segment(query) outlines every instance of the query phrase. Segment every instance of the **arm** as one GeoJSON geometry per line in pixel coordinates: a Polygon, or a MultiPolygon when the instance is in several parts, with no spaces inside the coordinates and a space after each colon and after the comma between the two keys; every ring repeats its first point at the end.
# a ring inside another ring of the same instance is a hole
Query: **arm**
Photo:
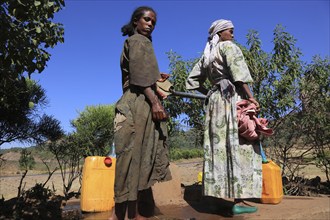
{"type": "Polygon", "coordinates": [[[130,74],[130,85],[136,85],[145,96],[151,106],[151,111],[153,120],[157,121],[166,119],[167,117],[165,110],[157,96],[155,83],[160,77],[160,75],[157,62],[152,45],[150,40],[141,35],[134,35],[128,39],[130,39],[128,43],[127,49],[128,53],[127,57],[129,57],[128,67],[130,74]]]}
{"type": "Polygon", "coordinates": [[[168,117],[158,97],[152,88],[153,87],[144,87],[143,90],[143,92],[151,104],[152,112],[152,118],[157,121],[159,121],[167,119],[168,117]]]}
{"type": "Polygon", "coordinates": [[[259,103],[255,100],[247,83],[244,83],[240,81],[236,82],[235,81],[236,86],[237,86],[241,87],[243,91],[244,91],[247,96],[249,101],[256,105],[257,109],[257,111],[259,111],[260,107],[259,103]]]}
{"type": "Polygon", "coordinates": [[[249,83],[253,82],[253,80],[250,74],[250,72],[246,63],[242,52],[238,46],[233,43],[229,41],[225,43],[224,42],[223,56],[225,56],[227,61],[227,63],[231,73],[231,78],[232,76],[235,86],[236,86],[243,90],[243,91],[246,95],[248,100],[256,105],[258,111],[260,107],[258,102],[255,100],[249,87],[247,83],[249,83]]]}
{"type": "Polygon", "coordinates": [[[191,90],[196,90],[200,92],[205,95],[209,92],[208,91],[203,85],[207,77],[206,72],[206,71],[203,67],[202,63],[203,61],[203,56],[195,65],[192,70],[189,74],[188,78],[186,80],[186,89],[191,90]]]}

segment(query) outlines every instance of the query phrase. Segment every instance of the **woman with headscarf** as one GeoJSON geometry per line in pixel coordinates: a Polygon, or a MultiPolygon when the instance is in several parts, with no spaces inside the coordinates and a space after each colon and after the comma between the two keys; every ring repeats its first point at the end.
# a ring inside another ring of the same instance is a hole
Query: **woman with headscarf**
{"type": "Polygon", "coordinates": [[[159,71],[158,65],[152,44],[152,40],[151,35],[157,22],[156,13],[151,7],[143,6],[138,8],[133,12],[130,22],[122,27],[122,34],[128,37],[125,41],[121,56],[120,63],[122,74],[122,81],[123,95],[116,104],[115,127],[114,137],[116,150],[116,163],[114,193],[115,193],[115,209],[112,216],[112,220],[135,219],[144,219],[153,215],[154,207],[154,202],[152,194],[151,187],[154,183],[171,179],[169,168],[169,159],[167,141],[167,127],[166,123],[167,115],[161,101],[165,96],[158,94],[156,82],[162,77],[159,71]]]}
{"type": "Polygon", "coordinates": [[[204,143],[205,161],[204,159],[203,191],[204,195],[220,198],[234,198],[234,205],[232,209],[233,214],[250,213],[256,212],[257,208],[246,203],[243,199],[252,198],[261,198],[262,188],[262,160],[257,143],[248,141],[240,137],[239,138],[236,108],[236,103],[242,99],[246,99],[253,103],[259,108],[259,104],[254,98],[247,83],[252,83],[253,81],[241,50],[233,41],[233,34],[234,24],[229,20],[220,20],[214,21],[209,29],[209,35],[203,55],[190,73],[185,84],[188,90],[197,90],[208,96],[205,108],[206,119],[205,120],[204,143]],[[212,88],[208,91],[203,85],[207,78],[211,82],[212,88]]]}

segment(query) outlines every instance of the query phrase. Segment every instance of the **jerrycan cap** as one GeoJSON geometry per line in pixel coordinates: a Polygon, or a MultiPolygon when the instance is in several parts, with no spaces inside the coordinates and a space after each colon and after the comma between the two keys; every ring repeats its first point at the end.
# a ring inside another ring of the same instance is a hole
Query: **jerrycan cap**
{"type": "Polygon", "coordinates": [[[106,156],[104,160],[104,164],[108,167],[110,167],[112,164],[112,158],[108,156],[106,156]]]}

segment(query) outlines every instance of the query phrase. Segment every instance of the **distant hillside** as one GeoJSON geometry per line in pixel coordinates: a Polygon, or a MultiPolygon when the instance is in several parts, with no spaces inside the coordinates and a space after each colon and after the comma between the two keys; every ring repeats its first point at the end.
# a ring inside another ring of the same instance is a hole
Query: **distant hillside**
{"type": "MultiPolygon", "coordinates": [[[[3,160],[1,164],[0,165],[0,175],[12,175],[19,174],[21,171],[19,167],[19,161],[21,154],[21,152],[23,148],[12,148],[8,149],[1,149],[0,151],[1,159],[3,160]]],[[[57,168],[57,163],[53,154],[47,150],[45,150],[40,147],[32,146],[33,147],[24,148],[31,152],[32,157],[33,156],[36,163],[33,169],[28,172],[31,173],[43,173],[47,172],[47,168],[43,161],[49,166],[50,170],[53,170],[56,166],[57,168]]]]}

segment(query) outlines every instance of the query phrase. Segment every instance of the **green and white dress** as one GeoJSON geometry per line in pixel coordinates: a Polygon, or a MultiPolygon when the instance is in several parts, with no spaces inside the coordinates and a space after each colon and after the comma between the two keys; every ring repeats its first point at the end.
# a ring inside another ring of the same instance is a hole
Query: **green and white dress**
{"type": "Polygon", "coordinates": [[[239,81],[249,83],[253,81],[241,50],[236,44],[230,41],[224,41],[217,44],[215,50],[215,60],[207,67],[203,67],[204,58],[202,57],[190,73],[186,82],[186,87],[190,90],[197,89],[202,86],[207,78],[213,86],[213,90],[205,107],[206,120],[205,120],[204,143],[205,158],[204,165],[203,187],[205,196],[211,196],[219,198],[260,198],[262,190],[262,162],[258,142],[250,142],[238,136],[238,129],[236,107],[237,101],[244,97],[244,94],[233,86],[233,83],[239,81]]]}

